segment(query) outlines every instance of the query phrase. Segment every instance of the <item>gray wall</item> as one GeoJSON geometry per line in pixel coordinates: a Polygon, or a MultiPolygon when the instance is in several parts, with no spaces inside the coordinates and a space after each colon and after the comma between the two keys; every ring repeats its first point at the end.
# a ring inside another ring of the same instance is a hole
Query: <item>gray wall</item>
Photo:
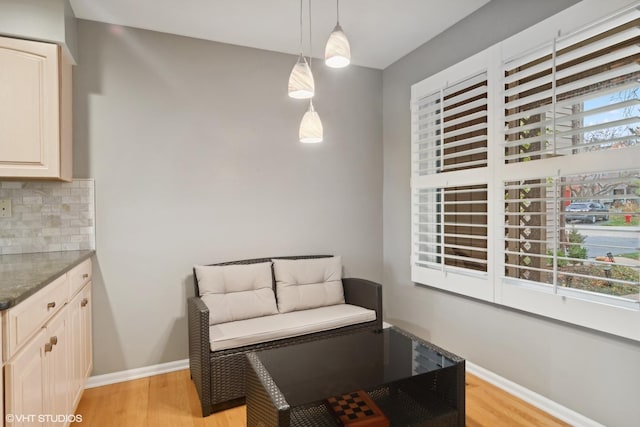
{"type": "Polygon", "coordinates": [[[514,34],[576,2],[569,0],[520,1],[506,0],[493,0],[477,12],[383,71],[383,98],[384,190],[383,194],[384,250],[384,295],[387,320],[400,324],[481,366],[606,425],[613,426],[630,426],[638,423],[637,400],[640,395],[640,343],[626,340],[477,301],[429,288],[411,285],[409,260],[410,252],[410,117],[409,102],[411,85],[514,34]]]}
{"type": "Polygon", "coordinates": [[[313,146],[297,142],[298,126],[307,104],[286,96],[288,75],[296,60],[294,56],[80,20],[78,24],[79,64],[74,70],[74,177],[95,177],[97,248],[94,285],[94,375],[187,358],[186,297],[192,295],[192,265],[263,256],[324,253],[343,255],[345,275],[382,280],[382,71],[358,67],[329,72],[318,60],[314,69],[318,91],[314,103],[323,121],[325,142],[313,146]]]}
{"type": "Polygon", "coordinates": [[[410,85],[523,29],[569,5],[573,0],[496,0],[383,71],[356,67],[337,71],[315,66],[318,94],[315,103],[325,125],[325,143],[318,145],[297,144],[297,127],[305,105],[286,97],[287,76],[296,58],[286,55],[79,20],[79,64],[74,71],[74,176],[96,178],[97,259],[94,283],[95,375],[182,359],[187,356],[185,298],[191,294],[192,264],[268,255],[323,252],[343,254],[346,274],[384,281],[386,316],[475,363],[607,425],[632,425],[640,392],[640,346],[636,343],[411,284],[409,266],[410,85]]]}

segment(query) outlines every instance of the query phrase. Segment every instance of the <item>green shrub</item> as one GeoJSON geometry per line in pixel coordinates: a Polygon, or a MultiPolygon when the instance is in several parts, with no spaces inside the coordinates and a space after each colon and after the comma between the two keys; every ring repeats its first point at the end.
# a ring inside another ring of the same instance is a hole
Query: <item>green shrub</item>
{"type": "MultiPolygon", "coordinates": [[[[586,259],[588,250],[582,244],[586,240],[586,236],[581,235],[574,227],[567,235],[568,244],[566,249],[559,248],[556,252],[558,267],[565,267],[569,265],[581,265],[584,263],[577,261],[571,261],[564,258],[581,259],[586,259]]],[[[553,255],[553,250],[548,250],[547,254],[550,258],[547,259],[547,265],[552,267],[553,263],[552,257],[553,255]]]]}
{"type": "MultiPolygon", "coordinates": [[[[557,259],[557,263],[558,267],[564,267],[569,265],[569,261],[563,258],[566,256],[566,255],[563,249],[558,249],[556,252],[557,259]]],[[[553,259],[551,258],[553,255],[553,251],[548,249],[547,254],[550,258],[547,259],[547,265],[552,267],[553,263],[553,259]]]]}
{"type": "MultiPolygon", "coordinates": [[[[586,240],[586,236],[581,234],[573,227],[571,231],[567,237],[570,244],[567,250],[567,255],[569,258],[582,259],[586,259],[588,250],[582,244],[586,240]]],[[[582,264],[580,261],[578,264],[582,264]]]]}
{"type": "MultiPolygon", "coordinates": [[[[587,257],[587,248],[580,246],[570,246],[568,250],[568,254],[569,258],[582,259],[586,259],[587,257]]],[[[579,262],[580,265],[583,262],[579,262]]]]}

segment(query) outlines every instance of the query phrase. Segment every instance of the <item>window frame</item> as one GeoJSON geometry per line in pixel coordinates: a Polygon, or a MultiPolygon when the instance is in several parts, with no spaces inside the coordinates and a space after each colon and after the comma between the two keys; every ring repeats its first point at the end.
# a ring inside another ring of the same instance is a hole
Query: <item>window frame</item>
{"type": "MultiPolygon", "coordinates": [[[[494,120],[489,116],[487,120],[487,136],[488,144],[487,151],[488,165],[485,167],[452,171],[429,175],[418,176],[413,156],[411,164],[411,235],[415,236],[417,231],[414,218],[417,213],[416,204],[414,203],[415,191],[419,189],[433,189],[487,184],[487,255],[489,259],[486,272],[453,267],[444,268],[440,270],[415,267],[414,242],[412,237],[411,266],[411,280],[416,283],[425,284],[488,301],[494,300],[494,290],[492,285],[494,273],[494,268],[490,261],[491,255],[495,250],[491,237],[495,228],[495,211],[489,202],[492,198],[489,182],[491,177],[491,160],[495,155],[496,147],[490,143],[494,138],[497,131],[494,120]]],[[[445,88],[454,86],[485,71],[489,82],[495,78],[494,74],[499,72],[498,49],[492,48],[481,52],[448,69],[412,86],[411,91],[412,105],[417,105],[418,100],[445,88]]],[[[489,109],[494,105],[497,92],[489,83],[487,91],[487,104],[489,109]]],[[[418,124],[412,112],[412,135],[418,132],[418,124]]]]}
{"type": "Polygon", "coordinates": [[[584,1],[516,35],[411,86],[412,106],[423,96],[483,71],[487,72],[488,90],[488,162],[487,167],[460,171],[420,176],[416,174],[413,155],[413,137],[417,125],[412,107],[411,221],[411,279],[414,283],[433,287],[531,313],[640,341],[640,302],[616,306],[610,296],[597,295],[587,300],[579,291],[528,282],[505,276],[505,239],[500,233],[505,229],[499,223],[504,214],[504,182],[516,176],[516,180],[538,178],[550,171],[554,172],[551,176],[564,176],[604,170],[602,165],[617,165],[615,171],[638,169],[640,146],[617,150],[608,150],[579,153],[579,162],[569,161],[564,157],[546,159],[542,173],[538,162],[505,163],[502,151],[504,138],[504,104],[501,100],[503,83],[502,64],[503,60],[532,52],[532,57],[556,38],[555,42],[561,44],[576,33],[588,34],[603,31],[600,27],[611,15],[640,5],[638,1],[611,0],[606,6],[595,0],[584,1]],[[487,226],[488,264],[486,273],[448,268],[440,271],[416,266],[414,251],[416,227],[413,219],[416,212],[414,200],[416,190],[423,188],[442,188],[464,185],[475,185],[487,183],[487,226]]]}

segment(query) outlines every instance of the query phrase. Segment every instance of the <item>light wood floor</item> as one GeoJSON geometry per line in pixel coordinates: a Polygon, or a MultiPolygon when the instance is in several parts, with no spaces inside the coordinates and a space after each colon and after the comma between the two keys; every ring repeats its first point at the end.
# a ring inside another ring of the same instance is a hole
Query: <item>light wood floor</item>
{"type": "MultiPolygon", "coordinates": [[[[82,415],[82,422],[73,424],[78,427],[88,426],[95,427],[234,427],[246,425],[246,411],[244,406],[216,413],[206,418],[201,417],[199,402],[194,385],[190,379],[188,369],[165,374],[86,390],[78,406],[77,414],[82,415]]],[[[569,426],[515,397],[472,375],[466,374],[466,425],[472,427],[482,426],[499,427],[535,427],[569,426]]]]}

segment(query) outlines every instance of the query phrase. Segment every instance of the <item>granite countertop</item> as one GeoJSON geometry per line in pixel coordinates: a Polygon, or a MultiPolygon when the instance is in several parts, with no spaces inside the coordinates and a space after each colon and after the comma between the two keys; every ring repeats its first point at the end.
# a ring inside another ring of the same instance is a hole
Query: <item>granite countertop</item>
{"type": "Polygon", "coordinates": [[[21,302],[54,280],[94,254],[94,250],[78,250],[74,251],[46,252],[22,254],[0,255],[0,310],[5,310],[21,302]]]}

